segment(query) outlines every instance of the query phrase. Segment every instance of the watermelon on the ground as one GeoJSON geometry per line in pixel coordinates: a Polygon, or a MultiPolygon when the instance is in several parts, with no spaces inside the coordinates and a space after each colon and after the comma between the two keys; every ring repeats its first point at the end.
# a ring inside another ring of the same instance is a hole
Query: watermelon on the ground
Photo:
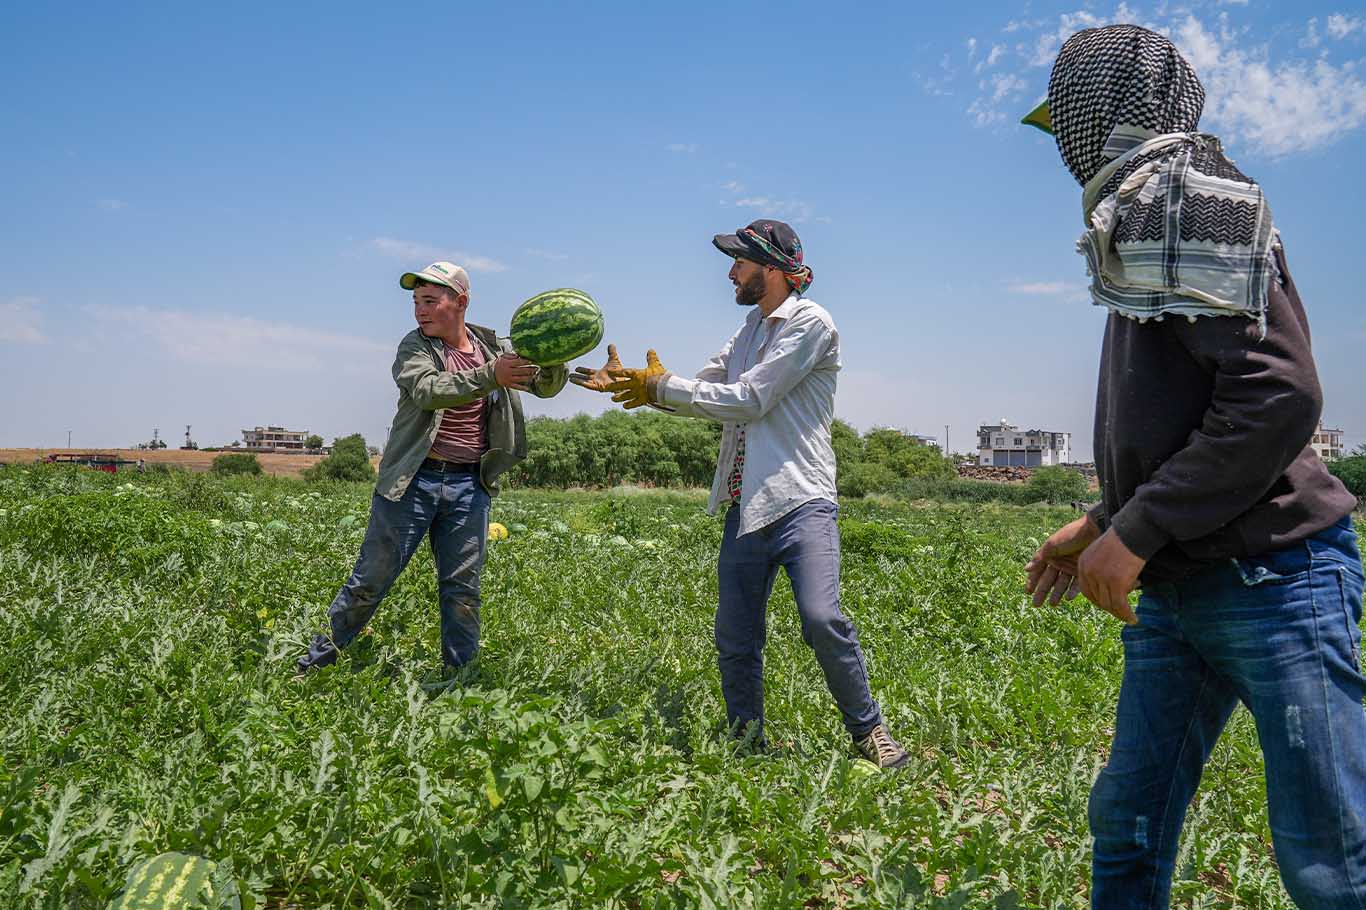
{"type": "Polygon", "coordinates": [[[109,910],[238,910],[241,906],[240,896],[235,880],[216,863],[202,857],[173,852],[168,852],[146,860],[129,872],[123,892],[110,905],[109,910]]]}
{"type": "Polygon", "coordinates": [[[603,314],[591,297],[578,289],[562,288],[541,293],[524,302],[513,314],[509,337],[514,350],[521,356],[542,366],[561,364],[587,353],[601,342],[604,332],[603,314]]]}

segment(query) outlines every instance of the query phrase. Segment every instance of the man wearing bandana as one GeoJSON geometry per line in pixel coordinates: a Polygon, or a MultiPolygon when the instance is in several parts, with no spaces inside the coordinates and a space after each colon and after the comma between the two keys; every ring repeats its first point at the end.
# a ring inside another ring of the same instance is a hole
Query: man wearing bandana
{"type": "Polygon", "coordinates": [[[608,363],[599,371],[580,367],[569,379],[584,388],[614,393],[613,400],[632,408],[648,404],[670,412],[722,422],[720,453],[708,510],[728,505],[718,566],[719,602],[714,626],[722,688],[731,731],[763,744],[763,655],[767,603],[780,566],[791,580],[805,642],[812,647],[858,753],[881,768],[899,768],[909,757],[888,731],[870,688],[856,629],[840,608],[835,462],[830,433],[840,359],[838,334],[829,312],[803,296],[813,279],[796,233],[785,223],[763,218],[732,234],[717,235],[712,243],[734,261],[729,273],[737,304],[751,308],[743,326],[692,380],[668,372],[651,349],[644,369],[624,369],[610,345],[608,363]]]}
{"type": "Polygon", "coordinates": [[[1366,908],[1366,684],[1359,667],[1363,569],[1350,518],[1354,500],[1308,446],[1323,407],[1306,317],[1261,188],[1226,159],[1218,139],[1196,131],[1205,96],[1195,73],[1168,39],[1134,25],[1083,30],[1064,43],[1051,74],[1047,100],[1024,120],[1053,134],[1067,168],[1082,186],[1085,230],[1077,246],[1089,265],[1093,303],[1109,309],[1101,362],[1094,441],[1103,497],[1097,508],[1051,535],[1026,568],[1035,605],[1080,594],[1122,620],[1125,666],[1110,757],[1090,792],[1089,821],[1094,840],[1092,906],[1100,908],[1166,908],[1184,816],[1215,743],[1239,702],[1253,714],[1264,759],[1270,826],[1284,887],[1301,908],[1366,908]],[[1136,612],[1128,604],[1133,588],[1142,587],[1136,612]]]}

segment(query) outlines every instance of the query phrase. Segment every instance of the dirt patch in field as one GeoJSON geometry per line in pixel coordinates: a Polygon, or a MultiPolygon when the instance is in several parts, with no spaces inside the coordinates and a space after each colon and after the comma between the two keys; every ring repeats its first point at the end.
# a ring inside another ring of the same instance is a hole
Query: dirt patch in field
{"type": "MultiPolygon", "coordinates": [[[[205,451],[117,449],[63,448],[0,448],[0,464],[30,464],[45,459],[49,454],[60,453],[112,455],[135,464],[120,465],[120,470],[132,470],[139,457],[148,465],[164,464],[198,472],[208,472],[216,455],[236,451],[231,449],[214,452],[205,451]]],[[[298,477],[306,469],[325,457],[320,455],[273,453],[260,453],[257,457],[265,473],[276,476],[298,477]]],[[[376,455],[371,462],[377,467],[380,459],[376,455]]]]}

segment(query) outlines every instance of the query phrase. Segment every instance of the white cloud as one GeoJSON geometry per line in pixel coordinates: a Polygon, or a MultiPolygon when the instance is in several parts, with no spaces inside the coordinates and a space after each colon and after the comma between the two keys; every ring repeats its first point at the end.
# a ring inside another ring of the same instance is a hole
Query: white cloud
{"type": "Polygon", "coordinates": [[[969,59],[975,58],[978,41],[975,37],[969,37],[966,42],[966,47],[967,45],[969,59]]]}
{"type": "Polygon", "coordinates": [[[120,211],[127,207],[127,203],[122,200],[115,198],[100,198],[97,202],[98,207],[106,211],[120,211]]]}
{"type": "Polygon", "coordinates": [[[983,99],[979,98],[973,101],[967,109],[967,113],[971,115],[976,125],[982,127],[1004,122],[1006,117],[1003,112],[993,107],[983,99]]]}
{"type": "Polygon", "coordinates": [[[1131,21],[1131,17],[1122,16],[1121,12],[1128,12],[1127,6],[1122,4],[1113,17],[1103,18],[1085,10],[1061,14],[1056,28],[1041,34],[1036,38],[1032,46],[1020,45],[1017,48],[1026,59],[1027,66],[1035,67],[1051,66],[1063,42],[1078,30],[1121,22],[1131,21]]]}
{"type": "Polygon", "coordinates": [[[731,193],[737,194],[742,193],[745,189],[745,185],[736,180],[731,180],[721,184],[721,188],[731,193]]]}
{"type": "Polygon", "coordinates": [[[988,69],[994,66],[1000,61],[1006,50],[1005,44],[993,44],[986,57],[974,67],[974,72],[980,74],[983,70],[988,69]]]}
{"type": "Polygon", "coordinates": [[[1234,45],[1234,35],[1225,27],[1216,34],[1193,16],[1188,16],[1174,29],[1173,38],[1196,68],[1208,92],[1203,125],[1240,137],[1273,157],[1309,150],[1332,142],[1366,123],[1366,83],[1357,75],[1352,62],[1336,65],[1324,58],[1270,63],[1266,46],[1243,49],[1234,45]]]}
{"type": "Polygon", "coordinates": [[[1334,39],[1341,40],[1358,31],[1366,24],[1361,18],[1351,17],[1341,14],[1331,14],[1327,20],[1327,31],[1334,39]]]}
{"type": "Polygon", "coordinates": [[[1321,37],[1318,30],[1318,19],[1315,17],[1309,19],[1306,25],[1306,29],[1305,36],[1299,42],[1300,48],[1311,49],[1317,47],[1321,42],[1321,37]]]}
{"type": "Polygon", "coordinates": [[[551,261],[564,261],[570,258],[568,254],[536,248],[529,248],[525,251],[527,255],[551,261]]]}
{"type": "Polygon", "coordinates": [[[1088,291],[1084,286],[1073,282],[1059,281],[1023,281],[1009,284],[1006,289],[1009,293],[1028,296],[1043,297],[1049,297],[1068,302],[1083,301],[1089,299],[1088,291]]]}
{"type": "Polygon", "coordinates": [[[385,237],[372,238],[369,245],[380,253],[411,265],[417,262],[452,261],[472,272],[504,272],[508,270],[508,266],[500,261],[489,257],[458,250],[444,249],[432,244],[407,241],[385,237]]]}
{"type": "Polygon", "coordinates": [[[105,333],[122,329],[151,342],[180,360],[206,366],[245,368],[255,371],[303,372],[320,370],[373,373],[392,357],[393,345],[315,328],[221,313],[208,313],[134,306],[86,305],[83,311],[105,327],[105,333]]]}
{"type": "Polygon", "coordinates": [[[787,200],[764,196],[752,196],[736,199],[732,204],[737,207],[760,209],[765,215],[800,223],[811,220],[815,220],[821,223],[830,223],[828,218],[814,217],[812,207],[807,203],[800,200],[787,200]]]}
{"type": "Polygon", "coordinates": [[[689,154],[695,154],[701,147],[695,143],[670,143],[664,147],[672,153],[689,154]]]}
{"type": "Polygon", "coordinates": [[[42,318],[39,308],[39,299],[32,297],[17,297],[0,304],[0,342],[23,343],[42,343],[46,341],[41,328],[42,318]]]}
{"type": "Polygon", "coordinates": [[[983,86],[990,85],[992,103],[999,102],[1013,95],[1017,95],[1026,88],[1026,82],[1021,78],[1015,75],[1006,73],[991,77],[983,86]]]}
{"type": "MultiPolygon", "coordinates": [[[[1117,22],[1132,22],[1169,35],[1195,67],[1208,94],[1201,127],[1221,134],[1232,149],[1241,144],[1276,157],[1323,147],[1366,124],[1366,85],[1357,61],[1336,62],[1330,58],[1324,34],[1339,41],[1366,31],[1366,19],[1340,12],[1327,17],[1326,26],[1317,18],[1307,20],[1299,52],[1278,43],[1275,58],[1270,40],[1253,42],[1251,28],[1233,25],[1228,10],[1202,19],[1187,9],[1160,2],[1148,13],[1122,2],[1111,11],[1084,9],[1063,13],[1053,20],[1011,20],[1001,31],[1018,36],[997,55],[996,44],[976,68],[979,73],[989,65],[1001,66],[991,77],[977,80],[975,97],[963,110],[978,127],[990,127],[1017,119],[1016,99],[1033,85],[1041,95],[1047,78],[1035,71],[1051,65],[1062,43],[1079,29],[1117,22]]],[[[952,94],[947,80],[921,80],[925,90],[933,94],[952,94]]],[[[1245,3],[1220,3],[1227,7],[1245,3]]]]}

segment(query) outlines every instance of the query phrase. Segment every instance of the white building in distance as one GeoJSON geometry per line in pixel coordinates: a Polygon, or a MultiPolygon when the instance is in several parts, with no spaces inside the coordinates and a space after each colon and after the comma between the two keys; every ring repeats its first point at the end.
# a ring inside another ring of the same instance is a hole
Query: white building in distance
{"type": "Polygon", "coordinates": [[[253,429],[242,430],[243,448],[249,451],[295,451],[302,452],[306,450],[305,442],[311,434],[307,431],[292,431],[282,427],[272,426],[263,427],[258,426],[253,429]]]}
{"type": "Polygon", "coordinates": [[[1312,438],[1311,446],[1323,461],[1331,461],[1344,457],[1344,431],[1340,428],[1326,428],[1321,419],[1319,425],[1312,438]]]}
{"type": "Polygon", "coordinates": [[[1066,464],[1072,462],[1071,433],[1031,429],[1022,430],[1003,419],[994,424],[980,425],[978,432],[979,444],[978,448],[979,464],[983,466],[1005,466],[1038,467],[1066,464]]]}

